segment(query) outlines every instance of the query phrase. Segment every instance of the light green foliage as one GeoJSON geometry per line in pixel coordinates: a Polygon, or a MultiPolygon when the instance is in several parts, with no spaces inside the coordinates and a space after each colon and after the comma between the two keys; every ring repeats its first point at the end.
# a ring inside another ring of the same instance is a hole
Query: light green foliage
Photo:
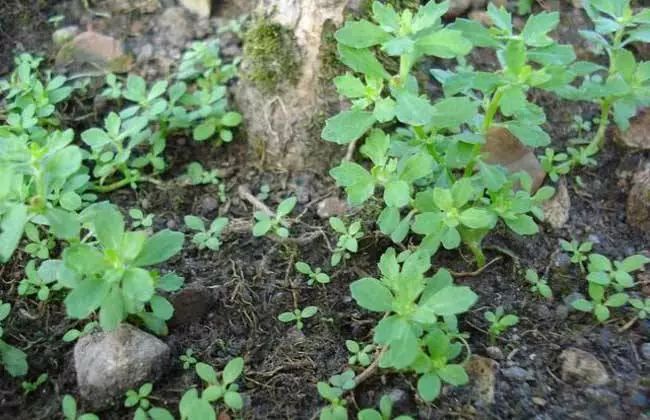
{"type": "Polygon", "coordinates": [[[379,411],[372,409],[364,409],[360,411],[357,416],[357,420],[413,420],[411,416],[405,415],[401,415],[393,418],[393,402],[389,396],[385,395],[381,397],[379,404],[379,411]]]}
{"type": "Polygon", "coordinates": [[[182,420],[216,420],[217,416],[213,404],[222,401],[230,409],[237,412],[243,408],[243,399],[239,392],[239,387],[235,382],[241,376],[244,366],[244,361],[240,356],[230,361],[225,367],[221,375],[218,375],[214,368],[204,363],[197,363],[195,366],[195,371],[205,384],[204,388],[200,392],[195,387],[185,392],[179,404],[179,409],[182,420]]]}
{"type": "Polygon", "coordinates": [[[317,382],[317,388],[319,395],[329,403],[327,406],[322,409],[319,416],[320,420],[347,420],[348,418],[345,400],[342,395],[347,391],[354,389],[356,385],[355,378],[355,374],[353,370],[348,370],[339,375],[335,375],[330,378],[328,382],[317,382]]]}
{"type": "Polygon", "coordinates": [[[570,261],[575,264],[579,265],[582,272],[586,271],[585,270],[585,263],[588,259],[588,255],[591,251],[593,247],[593,243],[589,241],[584,242],[580,243],[574,239],[570,242],[564,240],[560,240],[560,245],[562,249],[570,254],[570,261]]]}
{"type": "Polygon", "coordinates": [[[545,278],[540,279],[536,271],[531,269],[527,269],[525,274],[525,278],[531,286],[530,290],[535,293],[547,299],[552,299],[553,295],[552,291],[547,282],[545,278]]]}
{"type": "Polygon", "coordinates": [[[136,316],[150,329],[159,334],[166,334],[167,330],[165,322],[173,316],[173,307],[168,300],[157,294],[157,290],[169,292],[179,290],[184,280],[174,274],[162,275],[148,268],[161,263],[176,255],[182,248],[184,238],[181,233],[165,230],[150,236],[146,231],[126,231],[124,219],[118,209],[107,203],[100,203],[87,208],[81,215],[89,234],[84,241],[71,245],[62,252],[62,264],[57,274],[58,281],[65,289],[70,289],[64,301],[68,317],[84,320],[99,309],[99,323],[103,330],[113,330],[130,315],[136,316]]]}
{"type": "Polygon", "coordinates": [[[330,260],[331,267],[336,267],[342,260],[346,260],[350,258],[352,253],[356,253],[358,250],[358,240],[363,237],[363,232],[361,229],[361,221],[353,221],[347,228],[344,223],[339,217],[331,217],[328,222],[332,228],[338,235],[337,243],[330,260]]]}
{"type": "Polygon", "coordinates": [[[186,175],[192,185],[210,185],[208,184],[216,185],[220,184],[219,173],[217,169],[207,170],[198,162],[191,162],[187,167],[186,171],[186,175]]]}
{"type": "Polygon", "coordinates": [[[151,228],[153,224],[153,220],[154,214],[145,214],[142,210],[138,209],[130,209],[128,213],[132,220],[131,225],[132,229],[136,229],[140,227],[145,228],[151,228]]]}
{"type": "Polygon", "coordinates": [[[504,332],[515,325],[519,322],[519,317],[513,314],[505,314],[503,307],[499,306],[495,311],[486,311],[484,314],[485,319],[489,322],[489,327],[488,331],[490,338],[490,342],[494,344],[496,342],[496,338],[500,336],[504,332]]]}
{"type": "Polygon", "coordinates": [[[534,0],[518,0],[517,3],[517,13],[520,15],[525,15],[531,13],[534,0]]]}
{"type": "Polygon", "coordinates": [[[228,219],[224,217],[216,218],[210,225],[208,229],[202,219],[196,216],[188,215],[184,219],[186,226],[193,231],[197,232],[192,236],[192,241],[198,248],[200,250],[207,248],[213,251],[218,251],[220,248],[222,243],[220,237],[221,234],[228,224],[228,219]]]}
{"type": "Polygon", "coordinates": [[[62,339],[65,342],[71,342],[76,340],[81,337],[89,334],[95,331],[99,326],[98,322],[92,321],[85,324],[81,330],[75,329],[68,330],[63,336],[62,339]]]}
{"type": "Polygon", "coordinates": [[[31,223],[25,224],[25,236],[30,242],[24,248],[25,252],[35,258],[43,260],[48,259],[51,251],[55,245],[53,239],[49,236],[48,232],[45,232],[45,238],[41,237],[38,227],[31,223]]]}
{"type": "Polygon", "coordinates": [[[363,345],[353,340],[346,340],[345,345],[350,354],[348,361],[348,365],[357,365],[365,367],[370,365],[373,358],[372,353],[375,351],[376,347],[374,344],[363,345]]]}
{"type": "Polygon", "coordinates": [[[9,374],[14,377],[26,375],[28,369],[27,356],[23,351],[9,344],[2,339],[4,334],[4,327],[3,323],[7,318],[11,310],[11,305],[0,300],[0,363],[9,374]]]}
{"type": "Polygon", "coordinates": [[[149,400],[149,397],[153,389],[153,385],[150,383],[145,383],[137,390],[127,390],[124,406],[128,408],[136,408],[134,415],[133,420],[174,420],[173,415],[167,410],[163,408],[153,406],[149,400]]]}
{"type": "Polygon", "coordinates": [[[65,395],[62,400],[62,413],[65,419],[66,420],[99,420],[99,418],[96,414],[92,413],[79,414],[76,401],[73,396],[69,395],[65,395]]]}
{"type": "Polygon", "coordinates": [[[297,308],[291,312],[283,312],[278,316],[278,320],[284,323],[288,323],[295,322],[297,330],[302,330],[304,326],[304,320],[312,317],[318,312],[318,308],[315,306],[308,306],[301,310],[302,309],[297,308]]]}
{"type": "Polygon", "coordinates": [[[630,298],[629,301],[630,304],[636,312],[636,316],[640,319],[644,320],[650,317],[650,298],[644,298],[646,299],[638,298],[630,298]]]}
{"type": "Polygon", "coordinates": [[[34,382],[24,381],[21,383],[21,387],[23,390],[23,395],[27,395],[35,391],[43,384],[47,381],[48,377],[48,373],[41,373],[34,382]]]}
{"type": "Polygon", "coordinates": [[[260,188],[259,193],[255,196],[262,201],[264,201],[269,198],[269,194],[271,190],[270,186],[267,184],[263,184],[260,188]]]}
{"type": "Polygon", "coordinates": [[[187,370],[193,367],[198,361],[194,355],[194,351],[191,349],[187,349],[184,355],[179,356],[179,360],[183,363],[183,370],[187,370]]]}
{"type": "Polygon", "coordinates": [[[271,232],[282,238],[287,238],[289,235],[289,222],[285,219],[293,210],[297,202],[296,197],[289,197],[281,202],[278,206],[275,215],[271,216],[262,211],[256,211],[254,215],[256,222],[253,228],[253,235],[257,237],[266,235],[267,233],[271,232]]]}
{"type": "Polygon", "coordinates": [[[25,267],[25,273],[26,277],[19,283],[18,292],[19,296],[30,296],[35,295],[39,301],[48,301],[51,291],[57,291],[61,289],[61,285],[57,283],[57,274],[60,267],[60,262],[49,260],[42,262],[37,270],[35,260],[30,260],[25,267]]]}
{"type": "Polygon", "coordinates": [[[314,270],[306,263],[301,261],[296,263],[295,267],[297,271],[308,276],[309,280],[307,282],[308,285],[311,286],[315,283],[326,284],[330,282],[330,277],[326,273],[322,272],[321,268],[317,268],[314,270]]]}

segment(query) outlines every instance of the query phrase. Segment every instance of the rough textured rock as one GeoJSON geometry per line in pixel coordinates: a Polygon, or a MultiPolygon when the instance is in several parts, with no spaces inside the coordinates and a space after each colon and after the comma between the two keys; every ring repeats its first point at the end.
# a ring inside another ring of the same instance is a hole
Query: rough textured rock
{"type": "Polygon", "coordinates": [[[472,355],[466,366],[466,370],[472,381],[470,381],[475,398],[485,404],[493,404],[495,399],[495,395],[496,373],[499,368],[499,364],[492,359],[476,355],[472,355]]]}
{"type": "Polygon", "coordinates": [[[349,206],[346,201],[338,197],[328,197],[319,202],[317,208],[317,213],[320,218],[324,219],[328,219],[333,216],[339,216],[345,214],[349,210],[349,206]]]}
{"type": "Polygon", "coordinates": [[[193,36],[192,22],[187,18],[185,9],[178,7],[172,7],[165,10],[158,18],[158,31],[163,38],[162,41],[174,47],[183,47],[193,36]]]}
{"type": "Polygon", "coordinates": [[[170,350],[168,346],[157,338],[128,324],[124,324],[112,332],[99,332],[80,338],[74,348],[74,361],[79,391],[83,399],[95,410],[107,407],[117,398],[121,398],[127,390],[134,388],[147,381],[155,380],[164,370],[169,360],[170,350]]]}
{"type": "Polygon", "coordinates": [[[628,196],[626,214],[627,212],[627,222],[631,225],[646,232],[650,232],[650,166],[637,173],[633,178],[632,186],[628,196]]]}
{"type": "Polygon", "coordinates": [[[581,384],[588,385],[603,385],[609,382],[609,376],[603,364],[592,354],[580,349],[574,348],[568,348],[561,353],[559,357],[562,363],[561,370],[562,379],[566,381],[574,381],[581,384]]]}
{"type": "Polygon", "coordinates": [[[211,14],[211,10],[212,2],[211,0],[180,0],[180,4],[187,9],[193,13],[194,13],[200,17],[204,18],[208,18],[211,14]]]}
{"type": "Polygon", "coordinates": [[[556,229],[562,228],[567,222],[569,218],[571,203],[565,179],[561,179],[557,186],[555,195],[543,205],[544,217],[544,221],[552,227],[556,229]]]}
{"type": "Polygon", "coordinates": [[[52,40],[55,45],[59,47],[72,40],[75,36],[79,34],[80,30],[77,25],[68,26],[58,29],[52,33],[52,40]]]}
{"type": "Polygon", "coordinates": [[[70,41],[66,43],[59,51],[56,58],[56,65],[59,67],[89,68],[95,71],[99,69],[114,72],[124,72],[128,70],[130,59],[125,53],[121,42],[112,37],[91,31],[87,31],[79,34],[70,41]]]}
{"type": "Polygon", "coordinates": [[[650,150],[650,109],[645,109],[639,113],[636,117],[631,120],[629,129],[624,132],[617,130],[617,139],[623,144],[628,147],[636,149],[650,150]]]}

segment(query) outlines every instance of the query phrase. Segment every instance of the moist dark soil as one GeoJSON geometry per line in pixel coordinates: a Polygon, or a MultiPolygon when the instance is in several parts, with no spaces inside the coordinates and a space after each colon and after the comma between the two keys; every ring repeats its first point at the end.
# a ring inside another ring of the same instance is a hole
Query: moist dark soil
{"type": "MultiPolygon", "coordinates": [[[[176,411],[181,394],[197,380],[191,372],[183,370],[177,358],[190,347],[201,360],[221,369],[232,357],[243,356],[246,362],[245,378],[241,381],[246,403],[242,418],[267,419],[312,419],[322,405],[314,385],[346,369],[348,355],[344,345],[346,338],[369,343],[376,317],[360,309],[350,298],[349,284],[363,274],[376,275],[378,258],[390,244],[367,222],[359,252],[341,266],[329,269],[328,262],[335,239],[325,220],[318,218],[315,205],[322,199],[339,193],[329,178],[313,173],[292,174],[263,171],[251,157],[243,138],[223,147],[194,142],[188,137],[170,139],[166,155],[170,167],[162,186],[143,185],[136,191],[124,189],[105,197],[126,210],[137,207],[155,215],[155,229],[183,229],[183,216],[193,214],[209,219],[225,215],[241,227],[249,223],[254,209],[237,195],[238,186],[245,185],[255,194],[266,184],[272,189],[266,202],[272,208],[290,194],[300,198],[291,235],[299,241],[285,243],[252,237],[249,229],[230,229],[219,252],[200,251],[190,244],[162,270],[174,270],[186,278],[186,288],[171,297],[177,311],[164,340],[172,348],[174,361],[154,385],[155,403],[176,411]],[[218,186],[184,186],[175,181],[192,160],[222,171],[227,200],[220,202],[218,186]],[[278,321],[277,315],[296,306],[318,305],[318,315],[308,320],[302,332],[278,321]],[[326,269],[333,281],[326,286],[308,287],[292,266],[298,260],[326,269]]],[[[374,406],[381,395],[388,394],[397,401],[395,411],[419,418],[607,419],[642,418],[650,409],[650,362],[639,353],[640,344],[650,341],[650,320],[640,321],[619,332],[632,315],[620,310],[604,325],[596,325],[590,316],[570,311],[563,298],[575,292],[585,293],[585,281],[559,251],[559,239],[591,240],[597,252],[616,258],[649,251],[650,237],[630,227],[625,221],[625,204],[631,174],[650,158],[649,153],[631,152],[614,143],[612,131],[595,168],[580,169],[567,178],[571,200],[570,221],[559,231],[544,226],[539,235],[522,238],[501,229],[487,238],[487,259],[501,258],[478,275],[459,275],[456,282],[470,286],[481,296],[477,306],[464,318],[460,329],[469,333],[472,352],[485,357],[489,343],[483,312],[501,305],[521,321],[496,341],[504,356],[497,364],[494,404],[481,403],[473,387],[445,388],[440,398],[429,405],[416,399],[412,376],[385,372],[375,373],[350,395],[349,408],[374,406]],[[612,380],[606,385],[598,386],[563,381],[559,354],[569,346],[585,350],[603,362],[612,380]],[[543,302],[530,291],[523,274],[527,267],[548,275],[556,300],[543,302]],[[524,376],[508,374],[514,366],[525,370],[524,376]]],[[[62,395],[77,394],[71,344],[61,341],[62,334],[79,324],[67,319],[60,299],[44,305],[30,299],[18,299],[16,290],[28,258],[19,254],[0,269],[0,297],[14,306],[5,328],[7,340],[28,353],[31,381],[44,371],[50,378],[36,391],[24,396],[19,381],[0,375],[0,419],[59,419],[62,395]]],[[[6,72],[15,51],[47,51],[51,29],[43,22],[55,9],[37,3],[10,0],[0,7],[0,73],[6,72]]],[[[569,103],[541,93],[536,101],[545,107],[549,122],[546,127],[556,148],[564,148],[576,133],[569,128],[574,116],[595,117],[597,109],[590,105],[569,103]]],[[[585,23],[582,14],[564,5],[560,37],[566,42],[577,43],[578,51],[587,54],[575,32],[585,23]]],[[[441,252],[434,257],[434,268],[445,267],[457,272],[474,271],[470,258],[461,252],[441,252]]],[[[134,413],[120,403],[100,414],[103,419],[131,419],[134,413]]],[[[476,67],[491,68],[496,60],[489,52],[477,50],[470,59],[476,67]]]]}

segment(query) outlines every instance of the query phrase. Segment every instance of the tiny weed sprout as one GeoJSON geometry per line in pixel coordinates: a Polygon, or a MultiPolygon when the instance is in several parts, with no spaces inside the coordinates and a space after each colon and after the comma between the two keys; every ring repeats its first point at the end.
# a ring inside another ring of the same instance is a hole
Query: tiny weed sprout
{"type": "Polygon", "coordinates": [[[358,250],[358,240],[363,237],[363,232],[361,229],[361,221],[356,221],[352,222],[349,227],[346,227],[344,222],[337,217],[331,217],[328,222],[332,228],[338,235],[337,243],[330,260],[331,267],[337,266],[342,260],[350,259],[351,253],[356,253],[358,250]]]}
{"type": "Polygon", "coordinates": [[[195,420],[216,419],[216,413],[213,404],[222,401],[230,410],[239,411],[243,408],[243,400],[238,385],[234,382],[243,374],[244,362],[243,358],[239,357],[230,361],[225,367],[219,378],[214,368],[204,363],[196,363],[195,368],[197,375],[203,380],[205,386],[200,393],[195,387],[185,392],[179,404],[179,409],[182,420],[195,420]]]}
{"type": "Polygon", "coordinates": [[[49,259],[50,251],[54,248],[55,244],[52,238],[47,231],[44,238],[42,238],[38,228],[32,223],[25,224],[25,235],[29,242],[24,248],[25,252],[35,258],[43,260],[49,259]]]}
{"type": "Polygon", "coordinates": [[[635,316],[639,319],[644,320],[650,317],[650,298],[644,298],[646,299],[638,298],[632,298],[628,300],[630,304],[636,312],[635,316]]]}
{"type": "Polygon", "coordinates": [[[265,201],[269,196],[271,189],[269,185],[267,184],[263,184],[260,188],[259,193],[255,196],[262,201],[265,201]]]}
{"type": "Polygon", "coordinates": [[[278,316],[278,320],[284,323],[288,323],[295,322],[297,330],[302,330],[304,326],[303,320],[313,317],[318,311],[318,308],[315,306],[308,306],[301,310],[298,308],[291,312],[283,312],[278,316]]]}
{"type": "Polygon", "coordinates": [[[375,351],[376,347],[374,344],[363,345],[353,340],[346,340],[345,345],[350,354],[348,361],[348,365],[357,365],[365,367],[369,366],[371,363],[373,358],[372,353],[375,351]]]}
{"type": "Polygon", "coordinates": [[[228,219],[224,217],[216,218],[207,229],[202,219],[196,216],[186,215],[184,219],[186,225],[190,230],[197,232],[192,236],[192,241],[198,248],[200,251],[206,248],[217,252],[221,246],[221,241],[220,236],[221,234],[228,224],[228,219]]]}
{"type": "Polygon", "coordinates": [[[311,266],[306,263],[301,261],[295,264],[295,269],[299,272],[308,276],[307,285],[311,286],[315,283],[322,284],[326,284],[330,282],[330,278],[327,274],[322,272],[321,268],[312,269],[311,266]]]}
{"type": "Polygon", "coordinates": [[[525,273],[525,278],[531,286],[530,290],[535,293],[546,299],[552,299],[553,295],[552,291],[547,282],[545,278],[540,279],[536,271],[531,269],[527,269],[525,273]]]}
{"type": "Polygon", "coordinates": [[[167,410],[163,408],[152,406],[149,400],[149,397],[153,389],[153,385],[150,383],[145,383],[137,390],[127,390],[124,406],[127,408],[136,408],[133,420],[174,420],[173,415],[167,410]]]}
{"type": "Polygon", "coordinates": [[[43,384],[47,381],[48,377],[48,373],[41,373],[34,382],[24,381],[20,384],[23,390],[23,395],[27,395],[35,391],[43,384]]]}
{"type": "Polygon", "coordinates": [[[360,420],[413,420],[413,418],[407,415],[401,415],[393,418],[393,400],[389,396],[385,395],[380,398],[379,404],[379,411],[369,408],[359,411],[357,419],[360,420]]]}
{"type": "Polygon", "coordinates": [[[87,319],[94,311],[99,310],[99,324],[103,330],[114,330],[131,315],[138,317],[150,330],[163,335],[167,333],[166,321],[173,316],[173,307],[167,299],[157,294],[157,290],[169,292],[179,290],[184,280],[173,274],[161,275],[157,272],[146,268],[162,263],[180,252],[184,241],[183,234],[167,230],[151,235],[144,231],[126,231],[123,215],[113,206],[107,203],[100,203],[89,207],[82,213],[81,218],[88,229],[88,239],[72,245],[64,250],[58,276],[59,283],[69,291],[64,301],[68,316],[75,319],[87,319]]]}
{"type": "Polygon", "coordinates": [[[253,214],[256,221],[253,227],[253,235],[257,237],[266,235],[267,233],[271,232],[281,238],[288,238],[289,234],[289,222],[285,219],[293,210],[297,202],[296,197],[289,197],[281,202],[278,206],[275,215],[270,215],[262,211],[257,211],[253,214]]]}
{"type": "Polygon", "coordinates": [[[179,356],[179,360],[182,362],[182,366],[184,370],[187,370],[193,367],[198,361],[194,355],[194,351],[191,349],[187,349],[184,355],[179,356]]]}
{"type": "Polygon", "coordinates": [[[44,261],[36,270],[36,260],[30,260],[25,267],[25,273],[26,277],[19,283],[18,292],[19,296],[30,296],[35,295],[39,301],[48,301],[51,291],[56,291],[60,290],[62,286],[57,281],[57,275],[60,263],[56,261],[50,260],[44,261]]]}
{"type": "Polygon", "coordinates": [[[91,321],[86,323],[82,329],[83,330],[73,329],[68,330],[63,336],[62,339],[65,342],[71,342],[76,340],[81,337],[89,334],[93,332],[100,327],[97,321],[91,321]]]}
{"type": "Polygon", "coordinates": [[[23,351],[9,344],[3,340],[4,332],[4,327],[3,323],[9,315],[11,310],[11,305],[0,300],[0,362],[11,376],[16,377],[25,375],[28,370],[27,356],[23,351]]]}
{"type": "Polygon", "coordinates": [[[211,170],[206,170],[200,163],[196,162],[191,162],[187,167],[186,171],[186,175],[191,185],[210,185],[208,184],[216,185],[220,184],[220,180],[218,170],[215,169],[211,170]]]}
{"type": "Polygon", "coordinates": [[[591,251],[593,247],[593,243],[588,241],[580,243],[574,239],[570,242],[564,240],[560,240],[561,249],[569,253],[570,253],[570,261],[575,264],[579,265],[582,272],[586,271],[585,270],[585,263],[588,259],[588,255],[591,251]]]}
{"type": "Polygon", "coordinates": [[[347,420],[348,418],[345,400],[342,395],[347,391],[354,389],[356,385],[354,371],[347,370],[341,374],[332,376],[328,382],[317,382],[317,388],[320,396],[330,403],[320,411],[320,420],[347,420]]]}
{"type": "Polygon", "coordinates": [[[154,216],[153,214],[145,214],[142,210],[138,209],[130,209],[128,213],[131,220],[131,228],[136,229],[140,227],[145,228],[151,228],[153,224],[153,220],[154,216]]]}
{"type": "Polygon", "coordinates": [[[508,329],[516,325],[519,321],[519,317],[513,314],[505,314],[503,307],[499,306],[495,311],[486,311],[484,315],[485,319],[489,322],[489,326],[488,331],[491,344],[494,344],[499,336],[508,329]]]}
{"type": "Polygon", "coordinates": [[[62,400],[62,413],[65,420],[99,420],[98,416],[92,413],[79,414],[78,411],[77,403],[74,397],[70,395],[65,395],[62,400]]]}

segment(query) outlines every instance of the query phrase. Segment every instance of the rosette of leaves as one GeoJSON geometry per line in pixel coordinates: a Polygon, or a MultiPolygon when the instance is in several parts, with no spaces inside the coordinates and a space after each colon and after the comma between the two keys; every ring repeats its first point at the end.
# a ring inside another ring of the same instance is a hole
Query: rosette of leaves
{"type": "Polygon", "coordinates": [[[183,279],[174,274],[161,275],[151,267],[167,261],[181,250],[184,240],[183,233],[164,230],[152,235],[145,231],[126,231],[124,218],[117,208],[108,203],[100,203],[88,207],[81,216],[88,233],[83,241],[73,244],[64,250],[62,256],[63,263],[58,273],[58,282],[69,291],[64,301],[68,317],[85,320],[97,310],[100,327],[105,330],[114,330],[130,316],[137,317],[148,328],[158,334],[165,335],[167,331],[166,322],[173,316],[173,307],[169,301],[160,295],[158,291],[172,292],[182,287],[183,279]]]}

